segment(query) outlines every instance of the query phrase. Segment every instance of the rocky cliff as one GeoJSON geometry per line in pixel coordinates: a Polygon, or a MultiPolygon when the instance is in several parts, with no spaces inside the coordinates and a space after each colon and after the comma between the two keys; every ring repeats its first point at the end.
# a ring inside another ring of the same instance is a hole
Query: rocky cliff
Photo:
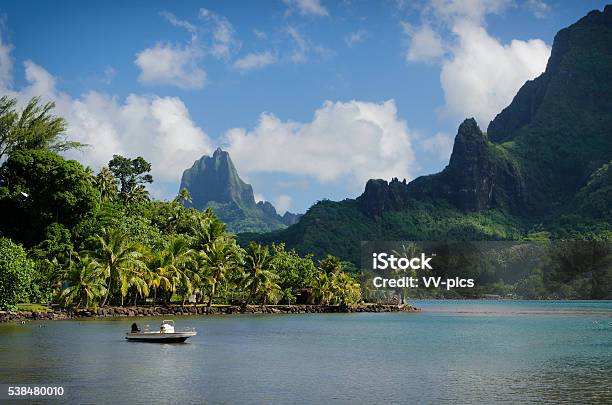
{"type": "Polygon", "coordinates": [[[488,126],[487,133],[483,133],[474,119],[467,119],[459,126],[449,164],[439,173],[409,181],[368,180],[363,194],[355,200],[325,201],[314,204],[297,224],[277,233],[260,236],[263,242],[283,241],[305,253],[334,254],[356,261],[359,254],[359,240],[511,239],[547,235],[554,238],[612,239],[612,179],[610,166],[612,162],[612,5],[601,11],[594,11],[557,34],[545,72],[537,78],[524,84],[511,102],[488,126]]]}
{"type": "Polygon", "coordinates": [[[241,179],[228,152],[219,148],[214,151],[213,156],[204,156],[193,164],[191,168],[184,171],[181,182],[180,189],[186,188],[191,194],[192,202],[185,205],[202,210],[211,206],[219,218],[227,224],[229,230],[235,232],[264,232],[283,228],[296,222],[300,215],[287,212],[284,216],[280,216],[272,204],[266,201],[256,203],[252,186],[241,179]]]}

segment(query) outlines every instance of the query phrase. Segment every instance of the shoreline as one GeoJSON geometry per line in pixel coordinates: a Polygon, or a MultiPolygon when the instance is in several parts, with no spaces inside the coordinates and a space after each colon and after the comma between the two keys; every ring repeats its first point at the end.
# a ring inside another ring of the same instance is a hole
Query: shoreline
{"type": "Polygon", "coordinates": [[[245,314],[298,314],[321,313],[404,312],[417,312],[421,310],[411,305],[367,304],[360,304],[350,307],[311,305],[253,305],[243,308],[235,305],[213,306],[209,308],[205,306],[163,306],[151,307],[147,306],[125,307],[103,307],[95,309],[73,309],[69,308],[41,310],[0,311],[0,323],[21,322],[40,320],[63,320],[97,318],[128,317],[173,316],[218,315],[245,314]]]}

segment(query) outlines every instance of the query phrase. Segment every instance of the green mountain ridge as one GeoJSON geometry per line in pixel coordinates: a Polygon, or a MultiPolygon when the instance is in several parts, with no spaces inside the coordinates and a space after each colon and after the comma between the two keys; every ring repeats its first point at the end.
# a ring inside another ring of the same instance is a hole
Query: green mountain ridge
{"type": "Polygon", "coordinates": [[[256,239],[265,242],[283,242],[303,253],[311,252],[317,255],[333,254],[358,263],[361,240],[506,240],[539,237],[612,240],[610,225],[612,201],[612,7],[608,4],[603,12],[596,10],[556,35],[545,73],[523,85],[508,107],[498,114],[483,134],[474,119],[467,119],[459,127],[448,166],[439,173],[420,177],[410,182],[394,179],[390,182],[378,179],[369,180],[361,197],[338,202],[321,201],[312,206],[298,223],[284,230],[263,235],[241,234],[241,240],[256,239]]]}
{"type": "Polygon", "coordinates": [[[265,232],[284,228],[297,222],[299,215],[287,212],[281,217],[272,204],[266,201],[255,202],[252,185],[246,183],[240,178],[228,152],[217,147],[212,156],[205,156],[194,162],[191,168],[184,171],[181,181],[180,189],[186,188],[191,193],[192,201],[184,204],[188,207],[192,207],[201,210],[211,207],[219,218],[226,223],[230,232],[265,232]]]}

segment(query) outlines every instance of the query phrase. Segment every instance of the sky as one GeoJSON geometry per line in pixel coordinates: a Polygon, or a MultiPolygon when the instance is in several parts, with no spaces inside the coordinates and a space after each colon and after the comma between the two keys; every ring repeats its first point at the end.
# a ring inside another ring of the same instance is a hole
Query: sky
{"type": "Polygon", "coordinates": [[[271,201],[279,211],[305,212],[316,200],[354,198],[362,192],[368,178],[411,179],[443,169],[447,164],[458,125],[466,118],[475,117],[482,130],[506,106],[523,83],[544,71],[555,34],[593,9],[603,9],[604,1],[506,0],[354,0],[178,1],[42,1],[0,0],[0,93],[16,98],[21,106],[34,96],[57,103],[54,112],[68,120],[67,137],[88,144],[83,150],[67,152],[67,156],[98,170],[116,154],[132,157],[141,156],[152,163],[155,182],[150,186],[152,197],[169,200],[177,193],[182,172],[197,159],[219,147],[229,151],[242,179],[253,185],[256,199],[271,201]]]}

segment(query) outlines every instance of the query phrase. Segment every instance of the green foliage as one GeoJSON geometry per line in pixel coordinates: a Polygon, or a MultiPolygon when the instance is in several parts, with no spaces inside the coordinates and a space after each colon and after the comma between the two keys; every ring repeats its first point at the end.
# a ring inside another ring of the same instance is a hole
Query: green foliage
{"type": "Polygon", "coordinates": [[[579,192],[576,197],[577,206],[582,215],[599,220],[603,220],[609,223],[612,221],[612,160],[594,172],[587,183],[579,192]]]}
{"type": "Polygon", "coordinates": [[[27,258],[26,253],[22,246],[16,244],[9,239],[5,238],[0,238],[0,310],[7,310],[14,309],[18,303],[25,302],[28,298],[30,286],[33,277],[34,267],[33,261],[27,258]]]}
{"type": "Polygon", "coordinates": [[[317,270],[310,254],[302,258],[294,249],[286,250],[284,244],[273,244],[272,249],[273,257],[272,262],[275,272],[278,276],[278,284],[283,292],[283,301],[288,303],[295,302],[302,291],[310,286],[313,278],[317,270]]]}
{"type": "Polygon", "coordinates": [[[107,167],[105,165],[95,177],[95,185],[99,193],[100,197],[100,202],[110,202],[115,201],[118,197],[117,182],[112,171],[107,167]]]}
{"type": "Polygon", "coordinates": [[[49,112],[56,106],[52,102],[41,105],[38,97],[32,98],[22,111],[15,110],[17,102],[13,99],[3,95],[0,99],[0,162],[9,157],[16,151],[32,149],[55,151],[61,151],[82,146],[82,144],[65,140],[62,136],[67,124],[63,118],[54,116],[49,112]]]}
{"type": "Polygon", "coordinates": [[[245,272],[244,281],[244,287],[250,292],[244,305],[248,305],[258,294],[263,297],[264,303],[269,302],[276,302],[276,298],[280,291],[280,287],[276,282],[279,278],[273,271],[273,257],[270,255],[269,248],[256,243],[250,243],[246,251],[244,258],[244,268],[245,272]]]}
{"type": "Polygon", "coordinates": [[[43,240],[45,231],[50,224],[59,223],[69,228],[75,225],[95,208],[98,198],[85,170],[78,162],[65,159],[51,152],[40,150],[20,150],[12,153],[0,171],[0,189],[5,189],[0,194],[5,196],[0,200],[0,211],[4,212],[0,220],[0,227],[8,235],[30,247],[43,240]]]}
{"type": "Polygon", "coordinates": [[[131,159],[118,155],[113,155],[113,159],[109,162],[108,167],[115,177],[119,185],[119,196],[123,202],[132,204],[142,202],[148,200],[148,193],[145,188],[145,184],[153,182],[153,177],[149,173],[151,170],[151,164],[141,157],[131,159]]]}
{"type": "Polygon", "coordinates": [[[65,283],[68,285],[63,289],[59,297],[59,302],[65,306],[75,306],[96,307],[100,299],[105,296],[107,291],[106,287],[104,270],[100,265],[89,256],[85,256],[70,267],[66,275],[65,283]]]}

